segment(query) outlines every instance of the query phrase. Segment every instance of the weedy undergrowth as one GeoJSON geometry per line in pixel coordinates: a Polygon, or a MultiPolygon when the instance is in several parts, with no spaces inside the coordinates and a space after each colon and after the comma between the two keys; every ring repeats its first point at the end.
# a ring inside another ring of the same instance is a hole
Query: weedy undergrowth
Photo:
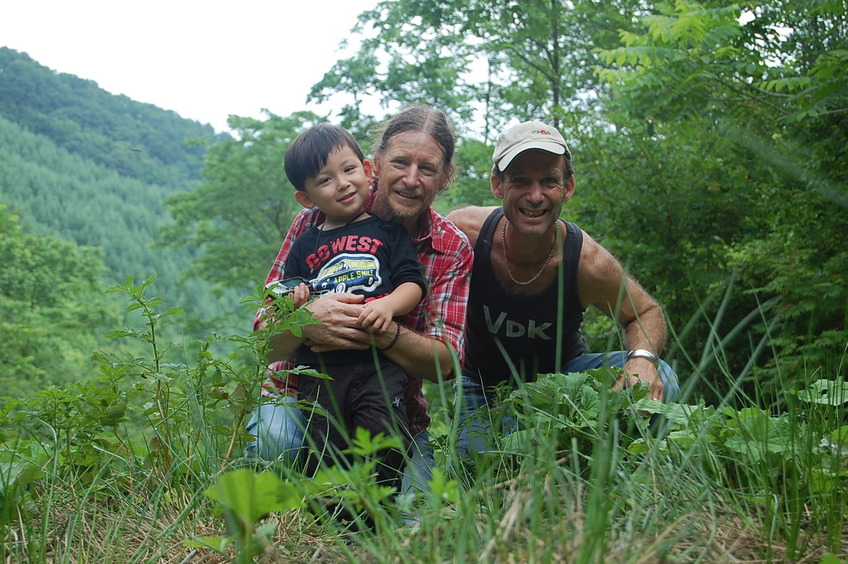
{"type": "Polygon", "coordinates": [[[15,555],[34,561],[58,557],[56,553],[73,560],[83,554],[116,551],[122,560],[128,551],[158,554],[153,535],[126,543],[143,528],[132,519],[151,520],[151,528],[172,534],[181,527],[192,527],[186,517],[204,502],[200,494],[220,471],[239,459],[245,438],[244,423],[256,404],[264,371],[255,360],[257,336],[227,338],[214,335],[190,345],[166,340],[174,332],[163,325],[183,311],[179,308],[166,309],[160,299],[146,295],[155,277],[136,285],[132,277],[108,291],[128,297],[127,311],[139,314],[142,326],[114,331],[108,335],[122,344],[107,352],[93,353],[100,370],[72,384],[38,391],[29,402],[6,397],[0,404],[0,492],[2,496],[0,556],[15,555]],[[93,537],[61,539],[61,535],[91,527],[106,514],[115,514],[106,527],[122,548],[102,546],[92,548],[93,537]],[[160,514],[175,511],[183,515],[183,522],[164,526],[154,523],[160,514]]]}
{"type": "MultiPolygon", "coordinates": [[[[516,426],[477,460],[463,460],[454,449],[456,430],[449,398],[443,398],[439,426],[431,432],[438,460],[429,489],[412,500],[391,501],[392,492],[375,484],[371,454],[384,447],[386,438],[355,434],[350,464],[324,469],[307,479],[294,468],[264,467],[243,457],[244,423],[258,401],[258,387],[265,378],[262,356],[268,333],[226,337],[214,335],[190,345],[168,342],[163,325],[181,312],[147,296],[153,278],[136,285],[131,278],[112,290],[128,297],[130,310],[140,314],[144,326],[111,333],[118,341],[140,344],[97,354],[100,371],[71,385],[39,391],[30,402],[4,397],[0,406],[0,558],[21,561],[110,561],[149,562],[189,558],[193,551],[212,551],[241,563],[296,546],[271,516],[292,515],[308,530],[329,539],[341,559],[386,561],[506,560],[595,562],[602,561],[720,561],[728,555],[789,561],[814,552],[844,554],[848,473],[847,388],[843,381],[812,377],[802,389],[784,389],[785,412],[692,403],[666,404],[648,400],[640,385],[617,394],[609,391],[614,372],[544,375],[516,390],[505,391],[491,418],[513,420],[516,426]],[[413,530],[402,523],[410,514],[420,526],[413,530]]],[[[280,315],[280,322],[300,326],[309,318],[280,315]]]]}

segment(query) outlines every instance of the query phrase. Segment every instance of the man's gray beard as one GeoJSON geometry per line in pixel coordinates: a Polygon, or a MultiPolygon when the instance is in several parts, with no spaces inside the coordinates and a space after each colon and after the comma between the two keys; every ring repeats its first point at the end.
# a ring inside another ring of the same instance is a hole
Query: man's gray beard
{"type": "Polygon", "coordinates": [[[407,219],[415,219],[419,217],[423,211],[412,211],[398,210],[394,207],[392,205],[389,197],[378,192],[377,197],[380,201],[381,205],[384,209],[386,215],[381,219],[402,223],[407,219]]]}

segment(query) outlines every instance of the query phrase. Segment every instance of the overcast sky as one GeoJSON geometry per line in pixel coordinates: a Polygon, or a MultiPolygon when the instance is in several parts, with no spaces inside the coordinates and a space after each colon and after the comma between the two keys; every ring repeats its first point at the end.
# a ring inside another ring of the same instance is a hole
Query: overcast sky
{"type": "Polygon", "coordinates": [[[337,60],[352,53],[339,51],[339,42],[348,37],[359,13],[376,5],[377,0],[244,0],[229,2],[210,0],[153,0],[130,2],[123,0],[0,0],[0,45],[24,52],[45,67],[95,81],[102,89],[177,112],[180,116],[211,124],[218,131],[225,130],[228,114],[261,118],[262,107],[280,116],[306,109],[327,112],[335,107],[306,105],[307,92],[337,60]]]}

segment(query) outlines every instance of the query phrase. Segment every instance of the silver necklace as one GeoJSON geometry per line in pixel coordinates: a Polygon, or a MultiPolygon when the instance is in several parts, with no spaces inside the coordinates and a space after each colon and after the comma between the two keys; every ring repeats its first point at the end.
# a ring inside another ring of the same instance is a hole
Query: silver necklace
{"type": "Polygon", "coordinates": [[[555,224],[556,230],[554,241],[549,253],[544,263],[539,272],[530,279],[522,282],[516,279],[511,272],[509,266],[509,262],[507,256],[506,241],[506,229],[508,221],[505,218],[502,231],[502,244],[504,260],[507,273],[511,281],[522,286],[530,284],[540,277],[548,265],[554,253],[559,236],[559,226],[555,224]]]}

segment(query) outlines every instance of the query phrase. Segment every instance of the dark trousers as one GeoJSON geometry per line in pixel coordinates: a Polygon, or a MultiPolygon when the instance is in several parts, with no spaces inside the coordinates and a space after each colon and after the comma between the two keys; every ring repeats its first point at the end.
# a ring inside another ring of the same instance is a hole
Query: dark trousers
{"type": "Polygon", "coordinates": [[[316,404],[316,409],[307,416],[306,430],[309,436],[306,469],[308,475],[313,475],[321,465],[329,466],[338,462],[350,464],[349,457],[341,452],[348,449],[358,427],[367,430],[374,436],[380,433],[398,438],[402,441],[401,448],[386,448],[376,452],[378,483],[400,490],[402,471],[405,463],[404,456],[408,442],[408,425],[404,400],[408,376],[396,364],[384,359],[379,365],[369,362],[345,364],[326,364],[317,370],[325,373],[332,379],[324,379],[300,375],[298,379],[299,398],[316,404]]]}

